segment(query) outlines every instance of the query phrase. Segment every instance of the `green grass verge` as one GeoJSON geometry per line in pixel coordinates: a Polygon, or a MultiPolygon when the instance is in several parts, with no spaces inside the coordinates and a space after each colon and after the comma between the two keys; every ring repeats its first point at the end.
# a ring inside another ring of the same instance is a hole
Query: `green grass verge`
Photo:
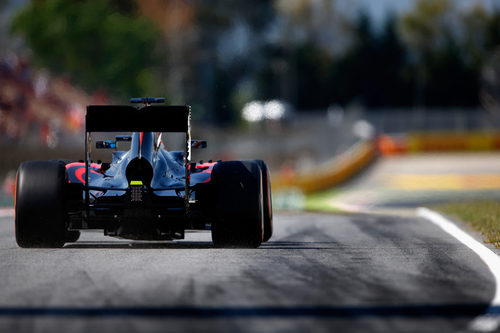
{"type": "Polygon", "coordinates": [[[466,223],[485,237],[486,241],[493,244],[497,247],[500,247],[500,202],[491,200],[484,201],[464,202],[443,204],[429,207],[437,211],[458,219],[466,223]]]}
{"type": "Polygon", "coordinates": [[[334,196],[338,195],[339,191],[340,190],[334,189],[326,191],[307,195],[306,194],[304,205],[304,209],[310,211],[317,211],[333,213],[342,213],[343,211],[339,209],[332,206],[329,202],[334,196]]]}

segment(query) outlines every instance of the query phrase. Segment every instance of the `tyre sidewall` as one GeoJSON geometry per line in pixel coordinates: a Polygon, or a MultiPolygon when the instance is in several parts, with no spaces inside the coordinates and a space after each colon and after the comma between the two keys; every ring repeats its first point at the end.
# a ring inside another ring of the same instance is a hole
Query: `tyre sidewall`
{"type": "Polygon", "coordinates": [[[227,162],[219,162],[214,168],[212,175],[212,180],[215,188],[214,190],[215,200],[214,221],[212,227],[212,236],[216,246],[229,247],[257,247],[261,244],[263,236],[263,211],[262,178],[260,167],[255,161],[229,161],[227,162]]]}
{"type": "Polygon", "coordinates": [[[265,242],[269,240],[272,236],[273,232],[273,217],[271,187],[271,181],[269,168],[265,162],[261,160],[256,160],[262,172],[262,181],[263,203],[264,232],[263,241],[265,242]]]}
{"type": "Polygon", "coordinates": [[[24,247],[61,247],[64,243],[66,232],[66,219],[64,199],[64,191],[66,180],[66,174],[65,163],[58,161],[31,161],[22,163],[17,172],[15,210],[15,226],[16,240],[19,246],[24,247]]]}

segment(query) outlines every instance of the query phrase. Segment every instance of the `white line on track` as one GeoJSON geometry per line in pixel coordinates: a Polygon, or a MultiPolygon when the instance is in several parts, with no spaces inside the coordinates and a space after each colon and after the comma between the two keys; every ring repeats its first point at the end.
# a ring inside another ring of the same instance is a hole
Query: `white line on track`
{"type": "MultiPolygon", "coordinates": [[[[485,263],[495,278],[495,294],[490,304],[490,307],[495,307],[500,306],[500,257],[492,251],[456,226],[455,224],[434,211],[422,207],[417,209],[417,215],[426,219],[436,225],[468,247],[478,255],[485,263]]],[[[488,314],[488,310],[486,310],[486,314],[478,317],[472,321],[469,328],[474,331],[489,332],[496,330],[500,325],[500,316],[492,314],[488,314]]]]}

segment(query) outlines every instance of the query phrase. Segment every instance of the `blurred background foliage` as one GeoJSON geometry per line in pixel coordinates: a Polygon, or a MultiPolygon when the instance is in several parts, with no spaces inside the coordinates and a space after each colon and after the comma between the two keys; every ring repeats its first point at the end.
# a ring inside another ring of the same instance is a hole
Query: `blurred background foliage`
{"type": "Polygon", "coordinates": [[[235,123],[239,121],[241,108],[248,101],[276,99],[285,101],[302,113],[334,105],[363,105],[369,108],[396,107],[476,107],[489,87],[483,74],[500,43],[500,8],[486,8],[481,1],[465,7],[453,0],[416,0],[409,10],[391,13],[381,22],[377,22],[364,10],[345,10],[345,0],[262,0],[254,1],[150,0],[77,0],[38,0],[29,2],[12,18],[11,27],[13,34],[20,37],[32,52],[32,60],[39,66],[47,68],[53,73],[68,75],[74,83],[90,92],[101,89],[116,99],[124,100],[128,96],[163,95],[172,103],[190,103],[197,118],[218,123],[235,123]]]}
{"type": "Polygon", "coordinates": [[[12,32],[21,36],[33,53],[33,61],[38,65],[47,68],[54,73],[67,75],[76,83],[89,90],[102,89],[117,97],[139,96],[152,92],[161,94],[161,90],[155,90],[153,81],[155,77],[154,68],[160,61],[159,54],[155,53],[157,41],[160,35],[158,29],[150,20],[135,15],[136,6],[133,1],[120,1],[94,0],[84,1],[44,0],[42,1],[32,1],[17,14],[12,21],[12,32]]]}

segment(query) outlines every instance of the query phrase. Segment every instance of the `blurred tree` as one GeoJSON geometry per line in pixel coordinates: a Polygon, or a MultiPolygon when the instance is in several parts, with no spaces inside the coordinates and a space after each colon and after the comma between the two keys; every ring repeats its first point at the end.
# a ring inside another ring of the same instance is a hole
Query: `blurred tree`
{"type": "Polygon", "coordinates": [[[456,7],[454,2],[447,0],[419,0],[416,4],[414,10],[403,16],[400,22],[400,33],[411,55],[410,59],[414,70],[415,84],[414,104],[418,106],[477,106],[479,101],[480,75],[482,64],[495,43],[498,43],[498,22],[494,23],[494,15],[489,14],[479,5],[473,6],[470,10],[464,11],[456,7]],[[497,31],[492,33],[492,28],[496,25],[497,31]]]}
{"type": "Polygon", "coordinates": [[[292,41],[298,44],[311,44],[316,46],[331,54],[341,54],[350,46],[353,41],[353,34],[355,34],[355,29],[351,20],[344,10],[339,10],[341,1],[333,0],[275,0],[274,4],[275,9],[280,16],[280,19],[286,22],[283,26],[282,35],[280,39],[281,43],[289,43],[292,41]]]}
{"type": "Polygon", "coordinates": [[[500,12],[488,12],[481,5],[476,5],[469,11],[461,15],[461,19],[463,23],[463,54],[468,66],[474,70],[474,75],[478,76],[480,88],[479,99],[483,107],[500,118],[500,12]]]}
{"type": "Polygon", "coordinates": [[[498,117],[497,119],[500,119],[500,46],[487,60],[484,67],[482,71],[482,87],[480,96],[481,104],[485,109],[498,117]]]}
{"type": "Polygon", "coordinates": [[[7,42],[7,36],[8,38],[7,29],[5,8],[8,4],[9,3],[6,1],[0,1],[0,52],[0,56],[3,56],[2,52],[3,53],[7,47],[6,48],[7,42]]]}
{"type": "Polygon", "coordinates": [[[122,1],[98,0],[77,1],[55,0],[33,0],[14,17],[12,24],[12,32],[23,37],[27,45],[33,52],[33,61],[57,73],[69,75],[72,80],[91,90],[103,89],[115,96],[123,97],[138,96],[145,94],[160,93],[155,83],[154,67],[158,62],[158,58],[155,54],[158,32],[151,22],[143,18],[134,17],[135,2],[131,0],[122,1]]]}
{"type": "Polygon", "coordinates": [[[328,106],[334,98],[329,84],[332,80],[332,68],[333,62],[331,56],[325,51],[310,43],[298,45],[295,51],[296,72],[297,96],[295,107],[299,109],[312,110],[320,108],[324,108],[328,106]]]}
{"type": "Polygon", "coordinates": [[[330,84],[332,95],[337,103],[347,104],[354,101],[360,102],[369,107],[396,106],[406,106],[410,102],[408,92],[410,88],[407,77],[405,77],[406,61],[406,51],[395,31],[396,21],[395,17],[390,17],[387,21],[384,28],[380,33],[376,33],[367,15],[362,15],[357,19],[355,41],[352,47],[341,57],[337,60],[334,66],[330,84]]]}
{"type": "Polygon", "coordinates": [[[205,118],[221,123],[229,123],[237,121],[240,117],[239,112],[243,103],[256,96],[248,93],[243,94],[241,90],[249,79],[253,79],[256,72],[268,59],[264,56],[263,49],[266,45],[266,36],[269,27],[275,20],[276,14],[273,10],[272,0],[241,1],[222,1],[210,2],[198,0],[197,5],[196,23],[198,34],[196,49],[197,59],[194,67],[201,75],[193,75],[189,83],[195,86],[190,97],[195,101],[206,106],[207,112],[205,118]]]}
{"type": "Polygon", "coordinates": [[[426,86],[431,77],[429,70],[429,64],[431,55],[440,49],[446,42],[449,38],[449,30],[451,26],[452,4],[449,0],[418,0],[414,9],[402,17],[400,27],[400,33],[404,42],[408,46],[411,56],[410,60],[414,68],[414,105],[422,107],[426,105],[426,86]]]}
{"type": "Polygon", "coordinates": [[[136,12],[138,8],[136,0],[109,0],[110,6],[113,10],[120,13],[124,15],[131,16],[135,15],[136,12]]]}
{"type": "Polygon", "coordinates": [[[403,39],[414,51],[421,54],[430,52],[435,49],[441,46],[444,40],[448,38],[453,27],[452,22],[454,11],[453,3],[449,0],[418,0],[414,8],[402,17],[401,21],[400,32],[403,39]]]}
{"type": "MultiPolygon", "coordinates": [[[[360,15],[352,25],[353,43],[343,54],[335,55],[319,45],[312,42],[294,44],[293,49],[293,57],[295,62],[297,79],[297,97],[295,107],[300,110],[310,110],[327,107],[333,103],[345,105],[354,102],[360,102],[370,107],[391,106],[406,106],[411,104],[410,81],[405,72],[407,68],[406,61],[406,51],[395,31],[396,18],[389,18],[381,32],[376,32],[367,15],[360,15]]],[[[269,99],[279,94],[274,84],[279,78],[279,71],[274,67],[282,68],[287,59],[287,53],[281,46],[267,49],[268,66],[264,67],[259,74],[258,85],[261,91],[260,98],[269,99]]]]}
{"type": "Polygon", "coordinates": [[[481,72],[481,85],[480,100],[483,107],[490,112],[496,115],[500,120],[500,13],[495,11],[489,18],[486,28],[485,41],[487,50],[489,51],[482,63],[481,72]]]}
{"type": "MultiPolygon", "coordinates": [[[[196,4],[194,0],[154,0],[142,1],[136,0],[139,13],[156,23],[162,33],[163,40],[162,47],[167,57],[162,63],[161,73],[163,78],[164,83],[170,95],[169,102],[175,104],[181,104],[185,103],[196,104],[196,101],[192,100],[195,79],[197,75],[196,61],[198,46],[196,42],[196,28],[194,24],[197,8],[196,4]]],[[[198,118],[203,111],[198,104],[193,109],[193,117],[198,118]]]]}
{"type": "Polygon", "coordinates": [[[295,108],[301,110],[310,110],[328,106],[332,99],[328,85],[330,80],[333,61],[331,55],[322,48],[311,42],[307,43],[300,43],[292,46],[278,45],[269,46],[263,50],[265,56],[268,60],[266,64],[260,68],[256,74],[257,98],[261,100],[282,99],[287,102],[293,103],[295,108]],[[293,85],[294,98],[289,98],[289,89],[292,88],[288,85],[293,85]]]}
{"type": "Polygon", "coordinates": [[[462,44],[464,48],[462,56],[463,56],[468,64],[476,67],[480,65],[487,55],[489,49],[491,50],[492,44],[498,43],[498,36],[496,41],[492,41],[492,36],[490,31],[489,31],[491,20],[490,14],[480,5],[477,4],[468,11],[460,14],[459,18],[462,24],[462,44]]]}

